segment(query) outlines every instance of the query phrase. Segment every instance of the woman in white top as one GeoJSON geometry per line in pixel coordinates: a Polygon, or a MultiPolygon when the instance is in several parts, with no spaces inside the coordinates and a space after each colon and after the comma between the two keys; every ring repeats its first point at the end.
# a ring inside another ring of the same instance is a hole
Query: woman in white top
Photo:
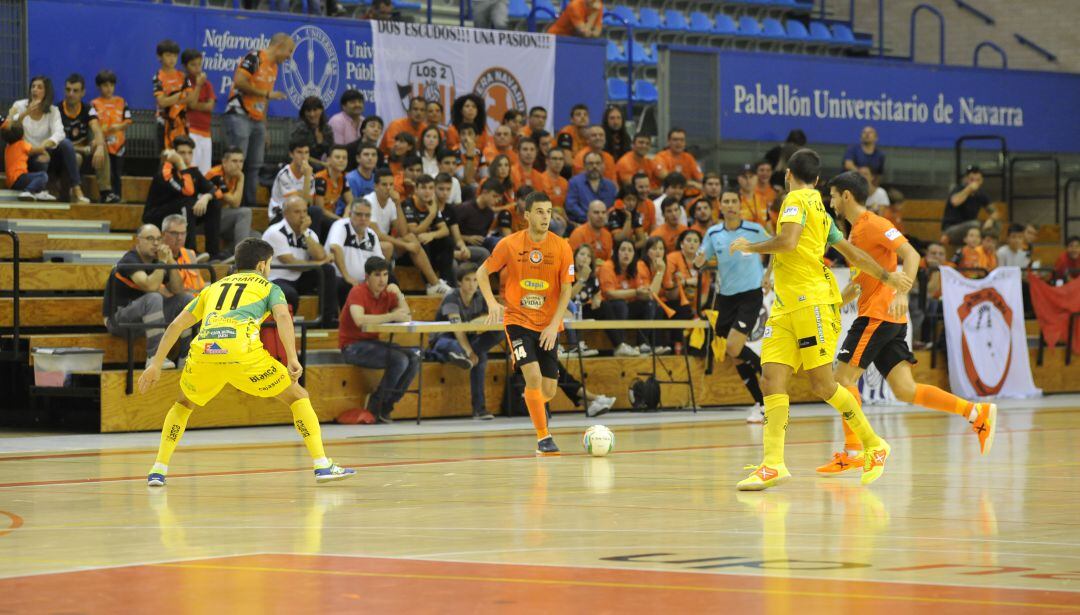
{"type": "Polygon", "coordinates": [[[440,133],[440,129],[436,126],[429,126],[423,131],[418,148],[421,157],[423,173],[434,178],[439,174],[439,164],[438,153],[442,146],[442,138],[440,133]]]}
{"type": "Polygon", "coordinates": [[[89,203],[89,199],[84,196],[81,187],[81,178],[75,151],[72,143],[66,138],[59,109],[53,102],[54,90],[50,78],[42,76],[36,76],[31,79],[28,99],[21,99],[14,103],[8,114],[9,121],[20,122],[23,128],[25,140],[33,146],[39,146],[45,149],[46,153],[30,159],[28,166],[30,171],[47,171],[52,177],[63,168],[71,185],[71,201],[77,203],[89,203]]]}

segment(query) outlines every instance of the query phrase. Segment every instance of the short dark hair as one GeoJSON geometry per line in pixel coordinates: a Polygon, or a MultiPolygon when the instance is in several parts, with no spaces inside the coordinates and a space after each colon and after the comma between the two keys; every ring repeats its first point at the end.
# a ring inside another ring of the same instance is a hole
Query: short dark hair
{"type": "Polygon", "coordinates": [[[524,137],[520,138],[516,146],[516,149],[520,150],[521,146],[525,144],[530,144],[534,145],[539,150],[539,144],[531,137],[524,137]]]}
{"type": "Polygon", "coordinates": [[[533,191],[524,198],[525,211],[530,211],[535,204],[538,203],[546,202],[550,203],[552,201],[545,191],[533,191]]]}
{"type": "Polygon", "coordinates": [[[2,137],[4,141],[10,144],[22,140],[24,136],[24,131],[21,122],[9,122],[2,128],[0,128],[0,137],[2,137]]]}
{"type": "Polygon", "coordinates": [[[372,256],[366,260],[364,268],[366,276],[369,276],[377,272],[390,270],[390,264],[386,259],[376,256],[372,256]]]}
{"type": "Polygon", "coordinates": [[[378,122],[381,126],[385,127],[386,125],[385,121],[381,117],[377,115],[368,116],[362,121],[360,129],[361,133],[362,133],[368,124],[374,122],[378,122]]]}
{"type": "Polygon", "coordinates": [[[768,165],[772,168],[772,163],[767,160],[763,159],[758,161],[754,164],[754,167],[755,171],[761,167],[763,165],[768,165]]]}
{"type": "Polygon", "coordinates": [[[189,48],[183,51],[180,56],[180,62],[182,65],[186,65],[190,62],[197,59],[203,57],[204,53],[197,49],[189,48]]]}
{"type": "Polygon", "coordinates": [[[800,147],[805,146],[807,142],[807,138],[803,130],[799,129],[793,129],[788,134],[785,141],[800,147]]]}
{"type": "Polygon", "coordinates": [[[436,161],[441,162],[447,158],[453,158],[456,163],[460,158],[457,152],[444,147],[437,150],[436,155],[436,161]]]}
{"type": "Polygon", "coordinates": [[[295,150],[303,147],[310,148],[310,144],[307,139],[300,137],[292,138],[288,143],[288,150],[290,154],[295,150]]]}
{"type": "Polygon", "coordinates": [[[340,106],[345,106],[346,104],[357,100],[363,103],[364,99],[363,94],[359,90],[353,89],[346,89],[340,97],[340,106]]]}
{"type": "Polygon", "coordinates": [[[335,144],[330,146],[328,150],[328,156],[334,152],[334,151],[339,150],[344,151],[347,159],[348,149],[345,145],[335,144]]]}
{"type": "Polygon", "coordinates": [[[650,181],[651,185],[651,181],[646,173],[638,171],[640,172],[635,173],[631,178],[630,184],[633,185],[641,178],[643,178],[650,181]]]}
{"type": "Polygon", "coordinates": [[[661,214],[662,214],[672,207],[681,208],[681,204],[679,200],[672,198],[665,198],[661,206],[661,214]]]}
{"type": "Polygon", "coordinates": [[[415,148],[417,143],[415,136],[409,133],[405,132],[399,132],[394,139],[396,141],[403,141],[410,145],[411,147],[415,148]]]}
{"type": "Polygon", "coordinates": [[[489,177],[483,183],[480,187],[479,193],[490,192],[495,192],[501,195],[503,191],[503,186],[501,182],[493,178],[489,177]]]}
{"type": "Polygon", "coordinates": [[[662,188],[665,190],[670,187],[675,187],[680,186],[685,187],[687,184],[687,180],[685,176],[678,172],[671,172],[663,179],[662,188]]]}
{"type": "Polygon", "coordinates": [[[247,238],[237,244],[234,251],[235,262],[235,266],[238,271],[249,270],[253,270],[257,264],[266,261],[274,256],[274,249],[272,245],[260,238],[247,238]]]}
{"type": "Polygon", "coordinates": [[[1066,244],[1067,245],[1076,242],[1080,242],[1080,236],[1074,235],[1069,237],[1068,238],[1066,244]]]}
{"type": "Polygon", "coordinates": [[[359,157],[362,152],[366,150],[375,150],[378,157],[379,149],[376,144],[368,142],[362,142],[357,149],[357,157],[359,157]]]}
{"type": "Polygon", "coordinates": [[[189,136],[185,135],[179,135],[173,139],[173,149],[174,149],[182,145],[185,145],[190,147],[194,150],[196,146],[193,140],[189,136]]]}
{"type": "Polygon", "coordinates": [[[456,279],[459,283],[468,275],[473,274],[477,274],[478,268],[476,265],[470,262],[467,262],[457,267],[456,275],[456,279]]]}
{"type": "Polygon", "coordinates": [[[547,114],[547,111],[545,107],[541,106],[534,106],[529,109],[528,113],[530,116],[534,113],[538,111],[541,111],[547,114]]]}
{"type": "Polygon", "coordinates": [[[1009,225],[1008,230],[1008,234],[1020,233],[1024,233],[1026,229],[1025,225],[1013,222],[1009,225]]]}
{"type": "Polygon", "coordinates": [[[244,155],[244,151],[237,146],[229,146],[223,151],[222,156],[222,161],[226,158],[231,155],[237,154],[244,155]]]}
{"type": "Polygon", "coordinates": [[[571,118],[574,113],[579,110],[583,110],[589,112],[588,106],[582,103],[579,103],[572,106],[570,113],[571,118]]]}
{"type": "Polygon", "coordinates": [[[156,49],[156,53],[159,57],[166,53],[180,54],[180,48],[177,42],[170,39],[164,39],[157,44],[156,49]]]}
{"type": "Polygon", "coordinates": [[[677,239],[676,244],[677,249],[678,247],[680,250],[684,241],[688,236],[692,234],[697,235],[700,241],[702,237],[701,233],[697,230],[692,228],[688,228],[680,233],[677,239]]]}
{"type": "Polygon", "coordinates": [[[409,101],[409,105],[408,105],[410,109],[415,102],[419,101],[423,103],[426,109],[427,101],[424,97],[420,96],[412,96],[409,101]]]}
{"type": "Polygon", "coordinates": [[[522,114],[515,109],[510,109],[505,112],[502,119],[502,123],[504,124],[510,121],[519,120],[523,117],[522,114]]]}
{"type": "Polygon", "coordinates": [[[374,184],[378,184],[381,179],[385,177],[389,177],[393,178],[394,174],[389,168],[385,167],[378,167],[374,170],[373,177],[374,184]]]}
{"type": "Polygon", "coordinates": [[[434,181],[437,184],[452,184],[453,180],[452,176],[446,173],[439,173],[435,176],[434,181]]]}
{"type": "Polygon", "coordinates": [[[422,159],[418,156],[414,154],[410,154],[405,156],[402,163],[402,169],[409,168],[418,165],[422,165],[422,159]]]}
{"type": "Polygon", "coordinates": [[[430,184],[434,184],[435,180],[431,176],[423,173],[420,177],[415,180],[415,185],[417,186],[430,184]]]}
{"type": "Polygon", "coordinates": [[[673,134],[677,133],[681,133],[686,134],[686,130],[680,127],[674,127],[668,130],[667,137],[669,140],[673,134]]]}
{"type": "Polygon", "coordinates": [[[85,90],[85,79],[81,74],[77,73],[72,73],[66,78],[65,83],[75,84],[76,83],[81,85],[85,90]]]}
{"type": "Polygon", "coordinates": [[[802,148],[793,153],[788,161],[788,168],[796,179],[804,183],[814,183],[820,175],[820,171],[821,163],[819,155],[813,150],[808,148],[802,148]]]}
{"type": "Polygon", "coordinates": [[[841,194],[846,191],[851,193],[855,201],[860,204],[864,204],[869,194],[869,183],[861,174],[856,171],[847,171],[834,177],[829,181],[828,186],[831,189],[835,188],[837,192],[841,194]]]}
{"type": "Polygon", "coordinates": [[[99,71],[95,78],[96,85],[100,87],[102,85],[106,83],[112,83],[114,86],[117,82],[117,76],[113,70],[106,69],[99,71]]]}

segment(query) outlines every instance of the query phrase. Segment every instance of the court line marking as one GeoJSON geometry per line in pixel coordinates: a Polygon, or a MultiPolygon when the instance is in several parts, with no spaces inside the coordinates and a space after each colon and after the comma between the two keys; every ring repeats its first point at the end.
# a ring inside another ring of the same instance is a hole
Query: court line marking
{"type": "MultiPolygon", "coordinates": [[[[424,434],[392,436],[348,436],[324,441],[324,445],[385,444],[471,440],[476,438],[495,439],[518,438],[531,431],[531,426],[523,425],[519,427],[507,427],[497,430],[478,432],[454,432],[447,434],[424,434]]],[[[679,430],[709,428],[746,428],[746,422],[735,418],[710,421],[693,421],[677,420],[640,425],[627,424],[618,426],[620,431],[643,432],[665,430],[679,430]]],[[[31,454],[0,456],[0,462],[34,460],[113,456],[156,453],[157,448],[139,448],[60,453],[31,454]]],[[[232,452],[240,450],[252,450],[290,448],[304,448],[304,444],[298,441],[280,442],[261,444],[243,443],[228,445],[213,444],[185,446],[187,451],[232,452]]],[[[903,416],[916,420],[943,419],[950,415],[920,408],[916,406],[910,406],[906,409],[883,413],[878,416],[903,416]]],[[[1023,411],[1030,413],[1050,413],[1055,414],[1080,412],[1079,408],[1061,407],[1049,407],[1023,411]]],[[[836,420],[834,416],[809,416],[800,418],[792,418],[792,422],[809,423],[832,422],[836,420]]],[[[555,434],[578,434],[580,427],[563,427],[551,430],[555,434]]],[[[1021,432],[1034,430],[1010,429],[1001,433],[1021,432]]],[[[286,425],[260,425],[251,427],[285,427],[286,425]]],[[[1048,428],[1038,428],[1033,431],[1052,431],[1048,428]]]]}
{"type": "Polygon", "coordinates": [[[6,511],[0,510],[0,514],[8,517],[12,521],[8,528],[0,530],[0,536],[7,535],[23,526],[23,518],[17,514],[6,511]]]}
{"type": "MultiPolygon", "coordinates": [[[[464,575],[343,571],[263,566],[238,566],[178,563],[156,565],[160,567],[173,568],[279,573],[297,573],[336,576],[446,581],[468,581],[486,583],[501,583],[556,586],[592,587],[596,588],[695,591],[714,593],[723,593],[815,597],[834,599],[842,597],[870,600],[885,600],[939,604],[961,604],[991,606],[1030,607],[1058,610],[1075,610],[1077,606],[1044,603],[982,600],[954,598],[936,598],[916,596],[885,595],[832,592],[792,591],[745,588],[731,588],[685,585],[588,581],[568,579],[535,579],[508,577],[488,577],[464,575]]],[[[852,581],[838,581],[842,583],[852,583],[852,581]]],[[[519,566],[522,564],[506,564],[512,566],[519,566]]],[[[571,570],[573,566],[564,566],[571,570]]]]}
{"type": "MultiPolygon", "coordinates": [[[[534,454],[529,454],[406,460],[353,464],[349,465],[355,469],[428,465],[469,462],[521,460],[538,458],[534,454]]],[[[9,488],[68,485],[75,485],[144,480],[145,476],[98,477],[5,483],[0,483],[0,489],[9,488]]],[[[761,448],[757,441],[741,444],[696,445],[680,447],[622,450],[613,451],[610,455],[623,455],[752,448],[761,448]]],[[[260,469],[170,474],[169,478],[221,477],[260,474],[272,474],[311,471],[310,465],[300,468],[264,468],[260,469]]],[[[967,430],[961,432],[954,432],[892,436],[891,441],[945,438],[969,434],[967,430]]],[[[1057,432],[1080,431],[1079,428],[1036,428],[1009,430],[1009,433],[1027,433],[1051,431],[1057,432]]],[[[786,442],[786,446],[820,445],[833,443],[835,439],[786,442]]],[[[588,457],[584,452],[564,452],[560,457],[588,457]]],[[[484,437],[478,434],[468,438],[484,437]]]]}
{"type": "MultiPolygon", "coordinates": [[[[142,566],[161,565],[210,559],[217,556],[200,555],[191,557],[158,559],[137,561],[131,563],[117,564],[76,566],[65,570],[10,574],[6,573],[0,573],[0,581],[12,580],[29,577],[66,574],[80,572],[91,572],[99,570],[116,569],[142,566]]],[[[269,552],[257,551],[239,553],[232,555],[225,555],[220,557],[241,557],[274,554],[269,552]]]]}

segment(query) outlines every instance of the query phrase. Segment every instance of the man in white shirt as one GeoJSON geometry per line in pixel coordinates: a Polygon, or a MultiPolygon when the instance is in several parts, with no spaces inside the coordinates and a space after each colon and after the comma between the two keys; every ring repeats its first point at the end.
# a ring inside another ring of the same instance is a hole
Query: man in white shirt
{"type": "Polygon", "coordinates": [[[284,200],[284,219],[268,227],[261,237],[275,248],[273,265],[315,265],[312,269],[300,270],[271,267],[270,280],[281,288],[295,315],[299,309],[299,298],[302,293],[316,292],[319,288],[320,274],[325,281],[320,299],[321,313],[321,327],[328,328],[337,328],[338,308],[334,269],[316,234],[310,229],[312,221],[308,214],[308,205],[302,197],[294,195],[284,200]]]}
{"type": "Polygon", "coordinates": [[[309,208],[308,212],[311,217],[314,228],[321,228],[323,220],[321,211],[317,211],[313,204],[315,190],[314,181],[314,172],[309,162],[310,151],[307,142],[302,140],[293,140],[289,144],[290,163],[280,169],[276,176],[272,186],[268,210],[268,216],[271,222],[276,222],[282,219],[284,203],[289,197],[296,196],[302,199],[309,208]]]}
{"type": "Polygon", "coordinates": [[[331,227],[325,245],[326,250],[330,253],[337,275],[349,288],[363,282],[366,278],[365,263],[373,256],[383,257],[382,246],[377,234],[369,225],[372,214],[370,203],[361,199],[351,204],[346,210],[346,216],[338,220],[331,227]]]}
{"type": "Polygon", "coordinates": [[[871,191],[865,202],[866,207],[875,213],[881,214],[884,207],[890,206],[891,202],[885,189],[880,186],[880,174],[876,173],[868,167],[858,167],[858,172],[866,179],[870,186],[871,191]]]}
{"type": "Polygon", "coordinates": [[[1024,269],[1028,268],[1031,263],[1030,252],[1025,249],[1025,226],[1017,223],[1013,223],[1009,225],[1007,243],[999,248],[996,253],[998,266],[1014,266],[1024,269]]]}

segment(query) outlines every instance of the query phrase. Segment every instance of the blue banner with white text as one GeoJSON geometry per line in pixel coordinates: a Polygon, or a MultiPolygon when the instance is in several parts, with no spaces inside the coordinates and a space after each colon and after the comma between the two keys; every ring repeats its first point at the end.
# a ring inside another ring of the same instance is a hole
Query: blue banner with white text
{"type": "Polygon", "coordinates": [[[862,126],[875,126],[882,145],[927,148],[951,148],[960,136],[977,134],[1004,135],[1011,151],[1080,152],[1080,124],[1074,115],[1080,107],[1080,75],[1059,73],[956,67],[886,61],[719,51],[720,117],[721,139],[781,141],[791,129],[803,129],[810,143],[857,143],[862,126]]]}

